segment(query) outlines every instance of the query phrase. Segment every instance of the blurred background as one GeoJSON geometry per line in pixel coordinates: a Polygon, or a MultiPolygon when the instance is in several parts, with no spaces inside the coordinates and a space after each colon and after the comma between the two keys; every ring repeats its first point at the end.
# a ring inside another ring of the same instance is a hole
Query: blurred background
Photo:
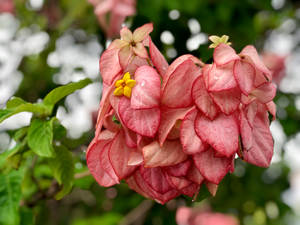
{"type": "MultiPolygon", "coordinates": [[[[69,96],[59,103],[56,116],[66,129],[67,135],[63,142],[72,152],[74,158],[76,175],[72,192],[61,200],[57,201],[46,196],[38,198],[39,189],[48,189],[53,178],[49,166],[41,159],[35,162],[32,172],[37,181],[25,175],[21,183],[22,197],[26,201],[21,201],[20,212],[21,224],[56,225],[95,225],[134,224],[159,225],[176,224],[175,217],[176,209],[180,206],[193,206],[209,208],[213,211],[231,214],[237,217],[242,225],[300,225],[300,1],[294,0],[149,0],[123,1],[127,4],[126,12],[120,17],[110,9],[110,17],[116,19],[113,24],[104,23],[98,5],[109,0],[11,0],[0,0],[0,108],[4,108],[7,101],[13,95],[30,102],[37,102],[55,87],[88,77],[93,80],[93,84],[69,96]],[[133,29],[148,22],[153,22],[154,28],[151,37],[170,63],[180,55],[190,53],[208,63],[212,61],[212,50],[208,48],[208,35],[229,35],[234,48],[239,52],[244,46],[251,44],[256,46],[268,67],[273,71],[274,81],[278,86],[278,92],[275,100],[277,107],[277,120],[272,123],[271,128],[275,143],[275,153],[270,168],[264,169],[249,165],[237,159],[235,172],[223,180],[215,197],[201,195],[194,201],[187,197],[179,197],[163,206],[145,199],[128,188],[125,183],[109,188],[99,187],[92,177],[83,175],[87,169],[85,159],[85,150],[93,136],[93,129],[102,89],[98,66],[100,55],[113,38],[118,36],[118,25],[125,24],[133,29]]],[[[0,124],[0,153],[4,152],[15,144],[12,138],[13,130],[29,125],[32,113],[19,113],[0,124]]],[[[1,190],[0,186],[0,206],[1,204],[1,190]]]]}

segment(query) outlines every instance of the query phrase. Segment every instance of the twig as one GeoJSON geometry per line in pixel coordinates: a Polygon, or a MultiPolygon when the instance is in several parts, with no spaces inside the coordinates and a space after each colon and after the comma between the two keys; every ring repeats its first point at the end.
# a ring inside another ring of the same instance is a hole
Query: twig
{"type": "Polygon", "coordinates": [[[154,203],[153,201],[149,200],[144,200],[143,202],[131,211],[123,218],[119,224],[120,225],[129,225],[133,223],[143,217],[144,217],[147,211],[150,210],[154,203]]]}
{"type": "Polygon", "coordinates": [[[92,174],[88,171],[90,170],[85,171],[80,173],[75,174],[74,177],[75,179],[79,179],[90,175],[92,174]]]}

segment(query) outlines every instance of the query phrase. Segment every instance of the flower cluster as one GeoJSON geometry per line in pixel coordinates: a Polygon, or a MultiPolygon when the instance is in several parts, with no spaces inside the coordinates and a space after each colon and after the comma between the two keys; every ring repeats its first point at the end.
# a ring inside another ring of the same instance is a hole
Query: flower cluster
{"type": "Polygon", "coordinates": [[[117,36],[121,27],[122,23],[125,21],[126,17],[134,15],[136,10],[136,0],[88,0],[94,7],[94,12],[97,17],[99,24],[103,30],[106,34],[107,37],[110,38],[117,36]]]}
{"type": "Polygon", "coordinates": [[[147,24],[131,32],[126,26],[120,31],[121,39],[114,40],[100,58],[100,70],[103,82],[103,93],[97,120],[95,137],[87,149],[87,164],[92,174],[100,185],[107,187],[117,184],[124,179],[131,189],[162,204],[182,194],[192,197],[198,193],[201,185],[205,183],[210,193],[215,194],[219,183],[227,173],[234,171],[234,160],[237,155],[245,161],[255,165],[265,167],[269,166],[273,152],[273,142],[269,127],[269,112],[275,117],[276,108],[272,100],[276,92],[275,86],[271,81],[272,77],[270,72],[262,62],[253,46],[246,46],[239,55],[229,45],[227,37],[212,37],[214,52],[212,64],[205,64],[193,55],[183,55],[169,65],[152,41],[149,35],[153,28],[152,24],[147,24]]]}

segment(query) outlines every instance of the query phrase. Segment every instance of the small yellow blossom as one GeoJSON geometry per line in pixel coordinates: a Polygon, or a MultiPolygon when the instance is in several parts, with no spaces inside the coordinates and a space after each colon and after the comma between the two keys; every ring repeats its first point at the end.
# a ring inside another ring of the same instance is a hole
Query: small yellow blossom
{"type": "Polygon", "coordinates": [[[229,38],[229,36],[225,35],[224,35],[221,37],[213,35],[209,37],[209,39],[212,43],[213,42],[209,47],[210,48],[216,48],[219,44],[223,43],[229,45],[231,45],[231,42],[228,42],[229,38]]]}
{"type": "Polygon", "coordinates": [[[131,79],[130,80],[131,76],[129,72],[125,73],[122,79],[116,81],[115,85],[116,89],[114,91],[114,95],[118,96],[122,96],[123,95],[130,99],[131,95],[131,92],[133,87],[135,86],[136,82],[135,80],[131,79]]]}

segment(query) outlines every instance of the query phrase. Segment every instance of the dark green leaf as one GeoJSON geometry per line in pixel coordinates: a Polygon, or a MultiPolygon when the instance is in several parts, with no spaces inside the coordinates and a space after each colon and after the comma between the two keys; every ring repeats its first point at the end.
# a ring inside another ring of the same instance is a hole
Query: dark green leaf
{"type": "Polygon", "coordinates": [[[71,191],[73,185],[74,177],[74,165],[72,153],[65,147],[63,146],[58,146],[54,148],[56,152],[56,157],[52,159],[50,159],[49,163],[51,168],[52,168],[55,179],[57,180],[59,184],[63,186],[60,192],[55,196],[58,200],[62,198],[71,191]]]}
{"type": "Polygon", "coordinates": [[[21,221],[20,225],[34,225],[34,216],[32,210],[33,209],[22,207],[20,210],[20,215],[21,219],[20,223],[21,221]]]}
{"type": "Polygon", "coordinates": [[[17,225],[20,223],[19,212],[19,203],[21,199],[21,183],[22,177],[20,171],[12,171],[11,173],[4,175],[5,174],[0,174],[0,224],[3,225],[17,225]]]}
{"type": "Polygon", "coordinates": [[[53,126],[54,141],[55,140],[60,140],[64,138],[66,136],[67,132],[66,128],[62,125],[60,123],[58,119],[54,119],[53,126]]]}
{"type": "Polygon", "coordinates": [[[90,79],[85,79],[75,83],[71,83],[60,87],[56,88],[49,93],[44,99],[43,102],[47,105],[53,105],[55,104],[63,98],[79,89],[81,89],[83,88],[92,82],[90,79]]]}
{"type": "Polygon", "coordinates": [[[47,121],[42,120],[38,119],[35,119],[31,124],[28,131],[28,144],[31,149],[38,155],[44,157],[54,157],[55,153],[52,145],[53,139],[53,120],[47,121]]]}

